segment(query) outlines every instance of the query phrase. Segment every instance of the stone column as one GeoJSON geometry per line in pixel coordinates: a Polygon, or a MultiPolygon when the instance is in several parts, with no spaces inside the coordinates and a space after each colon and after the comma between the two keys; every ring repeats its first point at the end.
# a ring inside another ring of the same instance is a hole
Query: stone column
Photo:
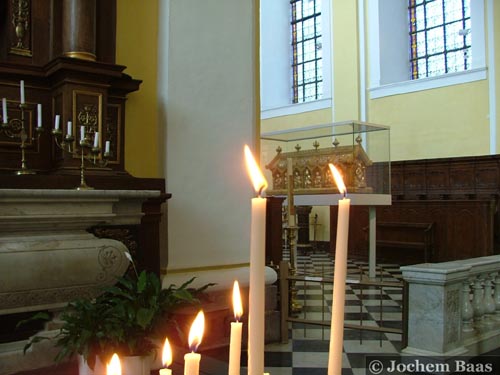
{"type": "Polygon", "coordinates": [[[63,0],[62,5],[62,43],[63,55],[68,57],[92,61],[96,61],[96,0],[63,0]]]}

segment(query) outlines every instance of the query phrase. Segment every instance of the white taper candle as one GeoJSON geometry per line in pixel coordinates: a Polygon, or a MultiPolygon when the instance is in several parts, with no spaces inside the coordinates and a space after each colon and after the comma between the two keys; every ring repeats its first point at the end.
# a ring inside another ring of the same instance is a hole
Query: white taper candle
{"type": "Polygon", "coordinates": [[[2,113],[3,123],[6,124],[8,123],[7,107],[7,103],[6,98],[2,98],[2,113]]]}
{"type": "Polygon", "coordinates": [[[42,127],[42,104],[37,104],[37,127],[42,127]]]}
{"type": "Polygon", "coordinates": [[[60,115],[55,115],[55,117],[54,126],[55,130],[59,130],[60,126],[60,115]]]}
{"type": "Polygon", "coordinates": [[[331,324],[328,369],[328,375],[341,375],[342,367],[343,339],[344,327],[345,284],[346,282],[347,264],[347,252],[349,225],[349,221],[350,199],[345,198],[346,189],[341,177],[331,163],[330,168],[339,188],[339,193],[344,194],[344,198],[338,201],[338,217],[335,256],[333,293],[331,324]]]}
{"type": "Polygon", "coordinates": [[[24,84],[24,80],[21,80],[20,83],[20,98],[21,104],[25,104],[25,93],[24,84]]]}

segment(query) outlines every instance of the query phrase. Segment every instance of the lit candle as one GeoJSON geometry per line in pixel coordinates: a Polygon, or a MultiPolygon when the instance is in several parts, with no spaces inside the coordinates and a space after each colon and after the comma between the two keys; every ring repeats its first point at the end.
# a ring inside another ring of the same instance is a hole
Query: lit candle
{"type": "Polygon", "coordinates": [[[117,354],[115,352],[112,357],[109,364],[107,364],[107,375],[121,375],[121,366],[119,358],[117,354]]]}
{"type": "Polygon", "coordinates": [[[93,147],[96,148],[100,147],[99,146],[99,132],[96,131],[94,135],[94,143],[93,147]]]}
{"type": "Polygon", "coordinates": [[[110,141],[106,141],[105,144],[105,153],[109,153],[110,151],[110,141]]]}
{"type": "Polygon", "coordinates": [[[339,191],[344,197],[338,201],[338,217],[336,243],[332,309],[328,369],[328,375],[340,375],[342,367],[342,358],[344,323],[345,289],[347,266],[347,247],[348,241],[349,219],[350,199],[346,199],[346,188],[341,176],[337,169],[331,164],[329,164],[331,172],[336,182],[339,191]]]}
{"type": "Polygon", "coordinates": [[[165,367],[166,368],[160,369],[159,375],[172,375],[172,370],[167,368],[171,365],[172,361],[172,353],[171,346],[170,346],[168,338],[166,338],[165,341],[163,349],[162,358],[162,362],[165,367]]]}
{"type": "Polygon", "coordinates": [[[184,356],[185,365],[184,370],[184,375],[199,375],[199,368],[201,357],[201,355],[195,352],[200,344],[202,339],[204,328],[204,315],[202,310],[200,310],[192,324],[189,334],[188,340],[189,346],[192,351],[184,356]]]}
{"type": "Polygon", "coordinates": [[[236,321],[231,323],[230,345],[229,354],[229,366],[228,375],[240,375],[241,344],[242,336],[242,324],[239,320],[243,313],[242,303],[241,298],[238,281],[234,281],[233,290],[233,306],[234,314],[236,321]]]}
{"type": "Polygon", "coordinates": [[[248,335],[248,375],[264,374],[264,342],[265,326],[264,322],[265,316],[265,246],[266,212],[266,199],[261,197],[260,194],[268,187],[267,182],[255,160],[248,146],[245,144],[245,151],[246,163],[248,171],[255,189],[259,196],[252,199],[251,206],[250,259],[249,312],[248,335]]]}
{"type": "Polygon", "coordinates": [[[54,126],[55,130],[59,130],[60,126],[60,115],[56,115],[55,118],[54,126]]]}
{"type": "Polygon", "coordinates": [[[42,104],[37,104],[37,127],[42,127],[42,104]]]}
{"type": "Polygon", "coordinates": [[[24,80],[21,80],[20,83],[20,98],[21,104],[25,104],[25,95],[24,84],[24,80]]]}
{"type": "Polygon", "coordinates": [[[7,111],[7,103],[6,98],[2,98],[2,111],[3,123],[6,124],[7,124],[8,120],[7,111]]]}
{"type": "Polygon", "coordinates": [[[80,129],[80,139],[82,142],[85,138],[85,126],[81,126],[80,129]]]}
{"type": "Polygon", "coordinates": [[[68,121],[67,124],[67,134],[68,136],[72,136],[72,129],[73,131],[72,121],[68,121]]]}

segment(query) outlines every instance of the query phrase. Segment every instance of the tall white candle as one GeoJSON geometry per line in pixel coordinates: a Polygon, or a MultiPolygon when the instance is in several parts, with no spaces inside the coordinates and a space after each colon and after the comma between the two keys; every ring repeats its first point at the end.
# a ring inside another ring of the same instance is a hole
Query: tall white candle
{"type": "Polygon", "coordinates": [[[344,318],[345,288],[347,268],[347,249],[348,241],[349,221],[350,199],[345,198],[346,189],[339,172],[335,168],[332,164],[329,164],[330,168],[338,187],[340,193],[343,194],[343,199],[338,200],[338,217],[336,243],[332,309],[330,339],[328,369],[328,375],[340,375],[342,368],[343,336],[344,328],[344,318]]]}
{"type": "Polygon", "coordinates": [[[204,316],[203,311],[200,311],[197,316],[193,322],[190,330],[188,339],[190,348],[192,352],[185,354],[184,359],[185,364],[184,369],[184,375],[199,375],[199,368],[201,359],[201,355],[195,352],[200,344],[202,339],[204,327],[204,316]]]}
{"type": "Polygon", "coordinates": [[[165,368],[160,369],[159,374],[160,375],[172,375],[172,370],[167,368],[171,365],[172,361],[172,352],[170,344],[168,338],[166,338],[165,341],[162,354],[162,362],[165,367],[165,368]]]}
{"type": "Polygon", "coordinates": [[[80,139],[82,142],[85,138],[85,126],[80,126],[80,139]]]}
{"type": "Polygon", "coordinates": [[[21,80],[20,83],[20,98],[21,104],[25,104],[25,93],[24,84],[24,80],[21,80]]]}
{"type": "Polygon", "coordinates": [[[233,305],[234,313],[236,321],[231,323],[230,342],[228,375],[240,375],[241,346],[242,334],[242,324],[239,320],[243,312],[241,298],[238,281],[235,281],[233,287],[233,305]]]}
{"type": "Polygon", "coordinates": [[[260,194],[267,188],[267,183],[248,146],[245,144],[245,154],[247,167],[253,183],[255,190],[259,195],[251,200],[251,221],[250,244],[250,275],[249,298],[248,348],[248,375],[259,375],[264,373],[264,346],[265,326],[264,322],[265,314],[265,246],[266,212],[266,199],[260,197],[260,194]]]}
{"type": "Polygon", "coordinates": [[[37,127],[42,127],[42,104],[37,104],[37,127]]]}
{"type": "Polygon", "coordinates": [[[54,126],[55,130],[59,130],[60,126],[60,115],[55,115],[55,119],[54,126]]]}
{"type": "Polygon", "coordinates": [[[68,121],[67,124],[67,135],[72,136],[73,130],[72,121],[68,121]]]}
{"type": "Polygon", "coordinates": [[[105,144],[105,153],[109,153],[110,151],[110,141],[106,141],[105,144]]]}
{"type": "Polygon", "coordinates": [[[94,135],[94,143],[93,147],[95,148],[99,147],[99,132],[96,131],[94,135]]]}
{"type": "Polygon", "coordinates": [[[2,98],[2,111],[3,123],[6,124],[8,123],[7,107],[7,103],[6,98],[2,98]]]}

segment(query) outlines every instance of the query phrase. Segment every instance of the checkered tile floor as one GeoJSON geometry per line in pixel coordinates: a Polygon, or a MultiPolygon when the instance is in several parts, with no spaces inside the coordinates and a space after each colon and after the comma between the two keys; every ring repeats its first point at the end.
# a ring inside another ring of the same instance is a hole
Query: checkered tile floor
{"type": "MultiPolygon", "coordinates": [[[[303,375],[327,374],[330,330],[326,327],[296,323],[290,323],[290,339],[288,344],[271,344],[266,346],[265,366],[267,371],[274,375],[303,375]]],[[[367,278],[368,264],[349,259],[346,292],[345,323],[368,326],[396,328],[401,328],[402,314],[402,289],[394,287],[369,287],[349,282],[367,278]]],[[[401,349],[401,334],[346,329],[344,335],[343,375],[365,375],[365,356],[372,354],[397,354],[401,349]]],[[[324,284],[323,290],[319,283],[307,282],[296,282],[297,296],[295,300],[303,307],[296,317],[314,320],[325,320],[329,322],[332,297],[332,284],[324,284]]],[[[316,252],[297,256],[297,275],[333,277],[334,261],[328,253],[316,252]]],[[[377,281],[396,282],[400,281],[401,275],[399,265],[379,264],[377,268],[377,281]]]]}

